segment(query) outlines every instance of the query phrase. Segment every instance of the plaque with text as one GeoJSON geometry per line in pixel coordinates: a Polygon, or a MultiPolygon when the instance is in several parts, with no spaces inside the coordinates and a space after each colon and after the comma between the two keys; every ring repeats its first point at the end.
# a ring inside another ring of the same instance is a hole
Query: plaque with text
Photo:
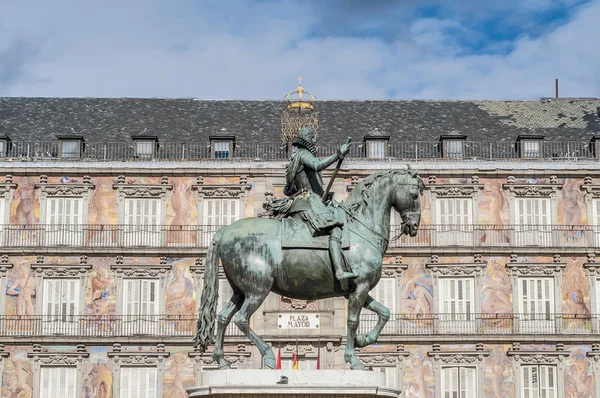
{"type": "Polygon", "coordinates": [[[309,313],[282,313],[278,315],[278,329],[318,329],[320,321],[319,314],[309,313]]]}

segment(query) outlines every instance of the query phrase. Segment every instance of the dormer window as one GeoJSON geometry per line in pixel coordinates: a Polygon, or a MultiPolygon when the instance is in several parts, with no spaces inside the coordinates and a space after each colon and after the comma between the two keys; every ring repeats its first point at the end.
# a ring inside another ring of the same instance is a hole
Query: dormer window
{"type": "Polygon", "coordinates": [[[150,159],[154,158],[159,144],[158,138],[155,136],[131,136],[135,144],[135,150],[134,157],[144,159],[150,159]]]}
{"type": "Polygon", "coordinates": [[[388,155],[388,150],[389,136],[364,136],[365,156],[369,159],[385,159],[388,155]]]}
{"type": "Polygon", "coordinates": [[[444,158],[457,159],[464,159],[464,152],[466,137],[465,135],[441,135],[440,139],[442,146],[442,154],[444,158]]]}
{"type": "Polygon", "coordinates": [[[8,136],[0,136],[0,158],[4,158],[4,157],[8,156],[8,152],[10,148],[10,144],[11,140],[8,136]]]}
{"type": "Polygon", "coordinates": [[[591,138],[590,143],[591,152],[593,157],[596,158],[600,158],[600,135],[596,135],[591,138]]]}
{"type": "Polygon", "coordinates": [[[235,142],[235,137],[210,137],[211,143],[212,157],[216,159],[228,159],[233,157],[233,150],[235,142]]]}
{"type": "Polygon", "coordinates": [[[542,141],[545,136],[539,135],[520,135],[517,139],[516,146],[519,152],[520,157],[524,159],[538,159],[543,156],[542,149],[542,141]]]}
{"type": "Polygon", "coordinates": [[[84,145],[84,140],[82,136],[57,136],[60,142],[59,155],[62,158],[76,159],[80,158],[83,150],[84,145]]]}

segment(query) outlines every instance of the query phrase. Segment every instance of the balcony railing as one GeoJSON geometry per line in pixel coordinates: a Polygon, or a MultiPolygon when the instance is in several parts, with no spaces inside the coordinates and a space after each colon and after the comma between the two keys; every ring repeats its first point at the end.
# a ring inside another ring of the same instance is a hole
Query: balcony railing
{"type": "MultiPolygon", "coordinates": [[[[291,148],[281,142],[267,142],[257,143],[245,142],[236,144],[234,150],[227,153],[227,157],[216,157],[209,142],[192,143],[186,142],[161,142],[158,148],[149,153],[137,154],[134,143],[122,142],[89,142],[84,144],[79,152],[61,153],[59,142],[11,142],[6,153],[1,154],[5,160],[35,161],[40,160],[97,161],[197,161],[205,160],[218,161],[236,160],[251,161],[280,161],[289,159],[291,148]]],[[[489,142],[467,141],[455,151],[444,156],[441,141],[423,142],[389,142],[383,151],[368,151],[364,143],[354,143],[347,158],[355,160],[388,161],[409,161],[434,160],[455,161],[466,160],[471,161],[528,159],[532,160],[573,161],[583,159],[597,159],[598,154],[594,145],[588,141],[542,141],[539,153],[522,155],[518,144],[514,142],[489,142]]],[[[340,143],[321,143],[318,148],[321,154],[334,153],[339,146],[340,143]]]]}
{"type": "MultiPolygon", "coordinates": [[[[497,314],[479,313],[458,313],[456,314],[392,314],[388,322],[383,329],[382,335],[442,335],[449,334],[472,335],[546,334],[585,334],[596,334],[600,332],[600,314],[589,315],[565,314],[534,314],[512,313],[497,314]]],[[[377,315],[368,313],[360,316],[359,333],[366,333],[377,324],[377,315]]]]}
{"type": "MultiPolygon", "coordinates": [[[[111,248],[161,247],[204,248],[209,247],[215,232],[222,226],[203,225],[94,225],[37,224],[33,225],[5,224],[0,226],[0,247],[78,247],[111,248]]],[[[575,248],[600,247],[600,226],[580,225],[496,225],[475,224],[471,225],[420,225],[416,237],[400,236],[401,226],[392,226],[390,234],[390,247],[558,247],[571,247],[575,248]]]]}
{"type": "Polygon", "coordinates": [[[393,226],[391,232],[391,247],[426,247],[430,246],[441,247],[565,247],[600,247],[600,226],[584,225],[506,225],[473,224],[469,225],[421,225],[415,237],[402,236],[397,239],[392,239],[400,235],[401,230],[399,226],[393,226]]]}
{"type": "MultiPolygon", "coordinates": [[[[194,337],[197,317],[191,315],[163,314],[165,315],[97,315],[63,316],[48,315],[32,316],[0,316],[0,335],[12,337],[40,337],[63,336],[98,337],[194,337]]],[[[227,327],[226,336],[243,336],[243,333],[232,323],[227,327]]]]}

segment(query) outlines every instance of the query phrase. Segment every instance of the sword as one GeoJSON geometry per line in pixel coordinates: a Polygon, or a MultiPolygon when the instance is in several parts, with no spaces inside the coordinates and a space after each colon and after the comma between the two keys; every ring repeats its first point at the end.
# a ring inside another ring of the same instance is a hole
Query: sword
{"type": "MultiPolygon", "coordinates": [[[[338,160],[336,167],[333,173],[322,198],[322,202],[325,203],[331,189],[334,181],[341,166],[343,161],[343,158],[342,158],[338,160]]],[[[348,137],[345,143],[348,144],[352,141],[351,137],[348,137]]]]}

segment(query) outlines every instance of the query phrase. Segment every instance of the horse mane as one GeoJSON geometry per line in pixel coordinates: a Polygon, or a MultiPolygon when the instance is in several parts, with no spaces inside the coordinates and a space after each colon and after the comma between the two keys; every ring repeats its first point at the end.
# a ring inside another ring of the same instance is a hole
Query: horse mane
{"type": "Polygon", "coordinates": [[[421,178],[415,173],[418,171],[409,167],[408,169],[391,169],[378,171],[366,177],[359,183],[356,186],[349,195],[347,201],[346,205],[350,214],[355,215],[362,211],[362,214],[364,214],[373,187],[378,185],[381,180],[393,179],[397,177],[401,177],[414,176],[418,181],[418,186],[421,193],[424,188],[424,184],[421,178]]]}

